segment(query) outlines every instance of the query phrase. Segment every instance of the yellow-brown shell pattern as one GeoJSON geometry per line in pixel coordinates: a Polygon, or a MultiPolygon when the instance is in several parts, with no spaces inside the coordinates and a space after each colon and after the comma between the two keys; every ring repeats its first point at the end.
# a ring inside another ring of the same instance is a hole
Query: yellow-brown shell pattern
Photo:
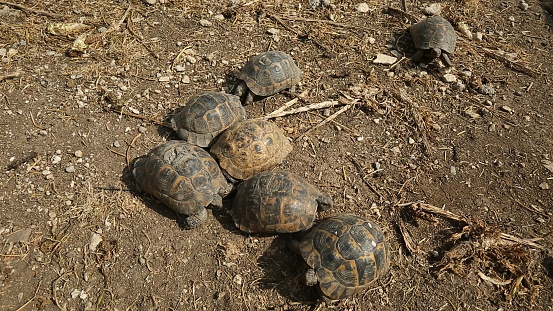
{"type": "Polygon", "coordinates": [[[309,266],[315,269],[320,288],[323,294],[332,299],[342,299],[348,297],[365,289],[373,282],[387,272],[389,268],[389,251],[388,246],[381,231],[377,225],[361,217],[349,213],[335,217],[329,218],[312,229],[300,242],[300,251],[309,266]]]}
{"type": "Polygon", "coordinates": [[[245,65],[238,77],[241,80],[245,81],[250,91],[259,96],[267,96],[275,94],[281,91],[292,87],[300,82],[302,77],[302,73],[295,63],[291,56],[281,51],[269,51],[257,55],[251,58],[245,65]]]}
{"type": "Polygon", "coordinates": [[[271,122],[263,120],[254,120],[252,119],[239,122],[221,134],[210,150],[218,160],[221,167],[231,176],[236,179],[243,180],[251,177],[258,173],[269,170],[281,163],[284,159],[292,150],[291,144],[278,126],[271,122]]]}
{"type": "Polygon", "coordinates": [[[232,187],[225,178],[216,162],[209,153],[201,148],[182,141],[172,140],[157,146],[144,156],[137,159],[133,165],[133,172],[138,190],[143,191],[150,194],[175,211],[187,215],[197,214],[211,203],[216,195],[226,196],[232,187]]]}

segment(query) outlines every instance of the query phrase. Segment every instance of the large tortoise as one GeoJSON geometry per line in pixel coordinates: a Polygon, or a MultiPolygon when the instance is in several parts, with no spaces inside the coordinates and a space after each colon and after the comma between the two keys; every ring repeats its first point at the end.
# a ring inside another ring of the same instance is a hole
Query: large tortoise
{"type": "Polygon", "coordinates": [[[377,279],[387,272],[389,268],[389,249],[382,233],[377,225],[361,217],[351,214],[346,214],[327,219],[312,229],[302,238],[300,242],[292,245],[302,256],[310,268],[306,274],[307,285],[313,286],[319,283],[319,287],[324,299],[335,300],[346,298],[367,288],[377,279]]]}
{"type": "Polygon", "coordinates": [[[239,74],[237,83],[233,90],[233,94],[241,97],[245,95],[245,104],[252,103],[255,95],[262,96],[269,96],[289,88],[293,88],[302,79],[302,72],[296,65],[291,56],[281,51],[269,51],[257,55],[251,58],[245,65],[239,74]]]}
{"type": "Polygon", "coordinates": [[[171,119],[172,127],[180,138],[192,144],[202,147],[208,147],[213,144],[217,136],[236,122],[246,118],[246,112],[242,105],[238,96],[217,92],[204,92],[195,95],[190,98],[185,107],[171,119]]]}
{"type": "Polygon", "coordinates": [[[273,123],[265,120],[259,120],[251,119],[243,121],[237,123],[222,133],[210,150],[213,155],[218,159],[220,167],[228,174],[229,179],[242,180],[247,179],[258,173],[269,170],[281,163],[286,156],[292,151],[292,145],[279,127],[273,123]]]}
{"type": "Polygon", "coordinates": [[[232,218],[239,229],[247,233],[291,233],[306,230],[312,227],[317,211],[326,210],[332,206],[332,199],[316,187],[297,175],[286,171],[275,171],[261,173],[239,184],[231,212],[232,218]]]}
{"type": "Polygon", "coordinates": [[[222,198],[230,192],[232,187],[225,178],[216,162],[208,152],[199,147],[183,141],[173,140],[157,146],[144,156],[137,159],[133,165],[133,172],[138,190],[143,191],[152,195],[166,205],[177,212],[187,216],[184,222],[185,228],[190,229],[196,227],[206,220],[207,216],[206,207],[209,205],[223,207],[222,198]]]}
{"type": "Polygon", "coordinates": [[[452,65],[448,55],[453,53],[455,49],[457,36],[453,27],[447,20],[440,16],[433,16],[413,25],[409,29],[410,33],[417,51],[412,57],[412,61],[417,64],[421,63],[425,59],[428,63],[432,62],[435,58],[440,58],[446,66],[451,67],[452,65]]]}

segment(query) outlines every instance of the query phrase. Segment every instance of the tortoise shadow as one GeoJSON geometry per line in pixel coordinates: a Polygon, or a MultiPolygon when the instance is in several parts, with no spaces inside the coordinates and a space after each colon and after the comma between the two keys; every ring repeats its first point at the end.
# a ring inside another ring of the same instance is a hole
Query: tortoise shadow
{"type": "Polygon", "coordinates": [[[289,235],[279,235],[274,239],[270,245],[257,260],[257,265],[265,275],[255,283],[260,289],[269,290],[275,290],[282,296],[294,302],[298,302],[303,304],[314,305],[318,302],[319,296],[317,291],[317,287],[306,286],[304,274],[305,264],[302,258],[289,249],[288,245],[293,238],[289,235]]]}
{"type": "Polygon", "coordinates": [[[540,3],[543,9],[545,18],[547,23],[550,27],[553,27],[553,0],[540,0],[540,3]]]}

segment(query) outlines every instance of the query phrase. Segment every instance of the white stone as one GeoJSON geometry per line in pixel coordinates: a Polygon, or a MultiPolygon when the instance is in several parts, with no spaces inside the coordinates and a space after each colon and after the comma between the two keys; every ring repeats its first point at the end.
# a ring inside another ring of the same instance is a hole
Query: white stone
{"type": "Polygon", "coordinates": [[[453,83],[457,81],[457,77],[455,75],[448,73],[449,74],[444,74],[443,76],[443,80],[448,83],[453,83]]]}
{"type": "Polygon", "coordinates": [[[385,64],[389,65],[394,64],[397,60],[397,58],[395,57],[384,54],[377,54],[376,58],[373,61],[373,63],[378,64],[385,64]]]}
{"type": "Polygon", "coordinates": [[[365,13],[369,11],[369,9],[370,9],[368,4],[364,2],[363,3],[359,3],[356,8],[357,11],[361,13],[365,13]]]}
{"type": "Polygon", "coordinates": [[[205,27],[209,27],[212,26],[212,22],[209,21],[205,19],[201,19],[200,21],[200,25],[205,27]]]}
{"type": "Polygon", "coordinates": [[[93,233],[90,240],[89,244],[89,248],[91,251],[95,251],[100,243],[102,242],[103,238],[97,233],[93,233]]]}

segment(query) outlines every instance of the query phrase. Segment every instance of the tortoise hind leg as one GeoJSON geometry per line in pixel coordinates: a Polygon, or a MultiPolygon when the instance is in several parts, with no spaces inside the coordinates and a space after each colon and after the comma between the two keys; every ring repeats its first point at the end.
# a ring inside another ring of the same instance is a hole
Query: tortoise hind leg
{"type": "Polygon", "coordinates": [[[446,54],[448,53],[441,53],[440,58],[443,63],[448,67],[452,67],[452,64],[450,59],[448,55],[446,54]]]}
{"type": "Polygon", "coordinates": [[[254,99],[254,95],[252,91],[248,89],[246,95],[245,102],[244,100],[244,105],[248,105],[253,103],[254,99]]]}
{"type": "Polygon", "coordinates": [[[207,220],[207,210],[203,207],[198,214],[189,215],[184,219],[183,224],[184,229],[188,230],[193,229],[199,226],[207,220]]]}
{"type": "Polygon", "coordinates": [[[248,89],[246,83],[243,81],[239,80],[235,85],[231,93],[237,96],[240,97],[246,93],[248,89]]]}

